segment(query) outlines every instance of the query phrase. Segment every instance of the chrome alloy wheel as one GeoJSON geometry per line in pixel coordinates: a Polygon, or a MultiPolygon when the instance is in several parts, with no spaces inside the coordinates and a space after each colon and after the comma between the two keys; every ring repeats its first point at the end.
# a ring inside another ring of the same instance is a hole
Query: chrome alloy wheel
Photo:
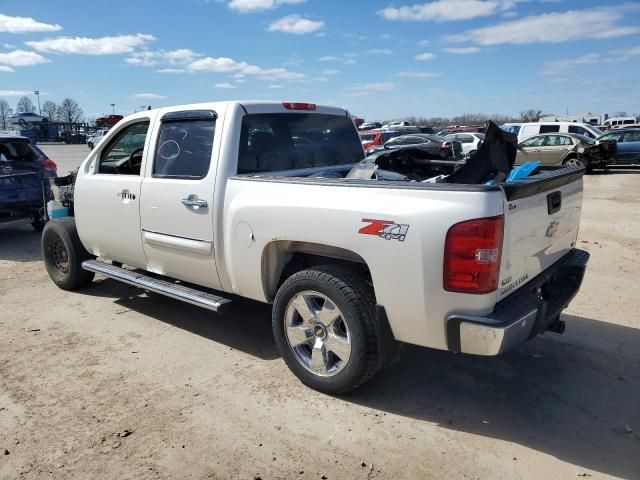
{"type": "Polygon", "coordinates": [[[325,377],[334,376],[345,368],[348,364],[352,349],[351,338],[348,326],[341,312],[332,300],[325,295],[314,291],[304,291],[298,293],[292,298],[287,307],[284,320],[287,340],[298,362],[314,374],[325,377]]]}
{"type": "Polygon", "coordinates": [[[566,161],[565,162],[565,166],[577,167],[581,168],[584,167],[584,163],[580,160],[576,158],[571,158],[566,161]]]}

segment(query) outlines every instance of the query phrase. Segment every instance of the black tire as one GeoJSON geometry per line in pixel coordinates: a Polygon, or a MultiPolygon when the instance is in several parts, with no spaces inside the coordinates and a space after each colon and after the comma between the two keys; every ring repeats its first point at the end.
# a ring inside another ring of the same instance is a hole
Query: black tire
{"type": "Polygon", "coordinates": [[[366,283],[363,278],[351,269],[337,265],[324,265],[307,269],[294,274],[283,283],[276,295],[272,312],[272,324],[275,340],[282,357],[292,372],[308,387],[329,394],[340,394],[353,390],[371,378],[379,370],[379,358],[374,295],[371,286],[366,283]],[[333,376],[321,376],[305,368],[297,358],[287,338],[285,326],[285,315],[290,302],[298,293],[309,290],[321,293],[330,299],[342,313],[341,317],[348,327],[351,344],[351,354],[345,367],[333,376]]]}
{"type": "Polygon", "coordinates": [[[58,287],[64,290],[72,290],[84,287],[91,283],[95,274],[82,269],[81,265],[83,261],[93,258],[83,247],[78,236],[74,218],[70,217],[64,217],[47,222],[43,231],[41,244],[45,266],[50,277],[58,287]]]}

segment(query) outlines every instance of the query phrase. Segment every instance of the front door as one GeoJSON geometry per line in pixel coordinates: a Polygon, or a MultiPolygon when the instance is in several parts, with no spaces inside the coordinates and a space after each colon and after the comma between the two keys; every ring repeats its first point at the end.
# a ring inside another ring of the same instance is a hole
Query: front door
{"type": "Polygon", "coordinates": [[[147,270],[174,278],[218,289],[220,285],[215,263],[213,237],[214,193],[217,153],[214,149],[214,135],[216,131],[216,114],[210,111],[167,112],[162,118],[155,143],[156,147],[153,158],[148,161],[141,191],[141,217],[143,245],[148,264],[147,270]]]}
{"type": "Polygon", "coordinates": [[[540,154],[541,148],[545,140],[545,136],[536,136],[528,139],[522,142],[518,146],[518,150],[516,160],[516,164],[522,164],[528,162],[534,162],[540,160],[540,154]]]}
{"type": "Polygon", "coordinates": [[[75,192],[74,214],[77,220],[78,232],[88,250],[95,255],[138,267],[145,267],[145,259],[141,241],[139,207],[141,183],[141,165],[148,148],[147,135],[151,119],[138,119],[120,128],[109,142],[94,153],[94,157],[90,162],[88,171],[79,173],[82,177],[82,181],[76,183],[75,192]]]}

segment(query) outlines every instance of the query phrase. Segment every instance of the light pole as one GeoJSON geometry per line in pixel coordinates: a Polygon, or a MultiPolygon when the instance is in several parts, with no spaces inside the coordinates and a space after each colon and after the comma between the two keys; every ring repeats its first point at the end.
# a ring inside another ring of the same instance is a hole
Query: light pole
{"type": "Polygon", "coordinates": [[[35,90],[34,93],[36,95],[38,102],[39,115],[42,115],[40,103],[40,99],[39,96],[40,94],[39,90],[35,90]]]}
{"type": "Polygon", "coordinates": [[[115,103],[112,103],[110,104],[112,108],[112,114],[115,114],[115,103]]]}

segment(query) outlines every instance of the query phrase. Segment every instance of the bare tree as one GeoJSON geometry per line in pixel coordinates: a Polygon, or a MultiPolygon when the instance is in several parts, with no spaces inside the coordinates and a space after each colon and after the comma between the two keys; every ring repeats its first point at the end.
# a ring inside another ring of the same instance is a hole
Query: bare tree
{"type": "Polygon", "coordinates": [[[613,117],[625,117],[629,116],[626,111],[618,111],[613,114],[613,117]]]}
{"type": "Polygon", "coordinates": [[[65,98],[59,106],[57,112],[58,117],[60,121],[67,123],[77,123],[82,121],[83,117],[83,112],[81,108],[78,103],[74,100],[70,98],[65,98]]]}
{"type": "Polygon", "coordinates": [[[16,105],[16,113],[29,113],[34,112],[36,108],[34,104],[28,96],[22,96],[18,101],[16,105]]]}
{"type": "Polygon", "coordinates": [[[55,121],[57,117],[58,106],[55,102],[50,100],[46,100],[42,105],[42,114],[50,120],[48,121],[55,121]]]}
{"type": "Polygon", "coordinates": [[[539,120],[542,115],[542,110],[531,109],[520,112],[520,117],[521,121],[526,122],[536,122],[539,120]]]}
{"type": "Polygon", "coordinates": [[[12,110],[9,105],[7,101],[3,99],[0,99],[0,124],[2,125],[2,129],[6,131],[8,119],[12,114],[12,110]]]}

